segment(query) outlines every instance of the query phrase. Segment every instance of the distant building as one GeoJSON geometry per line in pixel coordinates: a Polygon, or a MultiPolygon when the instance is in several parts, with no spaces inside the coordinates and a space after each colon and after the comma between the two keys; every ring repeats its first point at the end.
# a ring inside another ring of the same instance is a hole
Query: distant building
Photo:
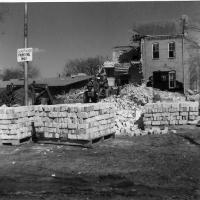
{"type": "Polygon", "coordinates": [[[165,72],[169,72],[167,78],[164,73],[160,73],[160,84],[162,84],[162,81],[168,81],[169,89],[174,89],[178,87],[180,90],[182,86],[186,92],[188,88],[189,89],[200,91],[200,46],[195,42],[185,36],[179,35],[156,35],[152,36],[144,36],[141,40],[141,57],[142,67],[144,79],[146,83],[150,80],[154,72],[159,72],[157,71],[165,72]]]}
{"type": "Polygon", "coordinates": [[[133,48],[137,48],[140,46],[138,42],[136,42],[131,46],[117,46],[113,47],[112,55],[112,59],[113,60],[104,62],[104,65],[103,65],[106,70],[106,74],[107,74],[109,80],[114,77],[120,79],[121,84],[125,84],[133,82],[138,84],[141,83],[142,78],[141,73],[139,73],[140,64],[141,64],[139,59],[138,59],[134,61],[130,59],[134,56],[130,56],[133,55],[132,52],[135,49],[133,48]]]}

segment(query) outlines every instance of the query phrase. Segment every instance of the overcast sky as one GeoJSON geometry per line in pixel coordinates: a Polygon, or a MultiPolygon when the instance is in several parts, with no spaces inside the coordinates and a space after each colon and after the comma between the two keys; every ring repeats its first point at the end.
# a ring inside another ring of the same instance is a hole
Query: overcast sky
{"type": "MultiPolygon", "coordinates": [[[[65,63],[71,59],[80,58],[93,57],[97,55],[111,57],[112,47],[119,45],[130,45],[131,29],[134,23],[162,20],[172,20],[180,18],[181,14],[186,14],[191,18],[200,22],[200,2],[193,2],[188,2],[111,2],[113,3],[106,2],[94,3],[96,2],[78,3],[69,3],[65,2],[59,3],[28,3],[29,19],[29,46],[36,49],[33,60],[34,64],[39,67],[43,77],[52,77],[62,72],[65,63]]],[[[16,67],[17,63],[16,52],[18,48],[24,48],[23,29],[24,3],[0,3],[0,10],[8,10],[0,26],[0,67],[16,67]]]]}

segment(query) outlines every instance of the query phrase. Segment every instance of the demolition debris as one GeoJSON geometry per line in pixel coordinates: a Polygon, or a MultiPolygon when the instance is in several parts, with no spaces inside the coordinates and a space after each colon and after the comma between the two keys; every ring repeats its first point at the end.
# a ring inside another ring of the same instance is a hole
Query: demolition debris
{"type": "MultiPolygon", "coordinates": [[[[149,128],[144,130],[143,117],[144,112],[145,114],[145,105],[150,103],[157,102],[159,106],[161,101],[164,105],[172,105],[168,103],[183,102],[188,100],[196,101],[197,95],[190,95],[186,97],[182,94],[175,92],[162,91],[158,89],[154,89],[151,87],[146,87],[144,84],[140,86],[136,86],[133,84],[126,84],[121,90],[120,95],[113,95],[101,100],[103,102],[109,102],[114,106],[116,113],[115,119],[115,123],[116,135],[126,135],[131,136],[144,135],[149,133],[149,128]]],[[[74,90],[67,94],[59,95],[58,98],[63,100],[66,103],[74,103],[83,101],[83,96],[84,88],[78,90],[74,90]]],[[[192,119],[193,115],[189,115],[192,113],[186,113],[189,118],[189,123],[196,123],[196,118],[192,119]]],[[[168,132],[167,125],[165,129],[159,127],[160,133],[164,133],[168,132]]],[[[191,101],[185,103],[188,105],[193,105],[191,101]]],[[[175,124],[178,123],[182,124],[182,120],[178,122],[173,123],[175,124]]],[[[182,116],[182,113],[178,113],[177,116],[182,116]]],[[[157,129],[159,128],[154,126],[153,129],[157,129]]],[[[158,105],[156,103],[150,105],[158,105]]],[[[197,112],[196,110],[195,116],[197,116],[197,112]]],[[[183,124],[186,122],[183,120],[183,124]]]]}
{"type": "Polygon", "coordinates": [[[141,130],[144,128],[143,123],[143,118],[142,118],[144,111],[145,113],[144,107],[147,103],[151,103],[156,100],[155,99],[155,95],[159,99],[157,100],[166,102],[170,101],[174,102],[181,101],[185,101],[185,97],[182,94],[157,90],[150,87],[146,87],[145,85],[137,86],[133,84],[128,84],[123,87],[119,96],[112,96],[101,101],[106,102],[113,103],[116,109],[116,116],[115,121],[116,135],[125,135],[132,136],[143,135],[148,134],[147,130],[141,130]]]}
{"type": "Polygon", "coordinates": [[[0,112],[0,138],[2,142],[20,143],[19,140],[31,137],[32,124],[34,121],[34,128],[36,133],[39,138],[63,139],[80,140],[90,140],[111,134],[131,136],[135,136],[158,133],[161,134],[168,133],[168,127],[172,125],[197,124],[199,119],[199,102],[185,101],[189,98],[181,94],[164,91],[156,90],[150,87],[146,87],[145,85],[137,86],[133,84],[124,85],[121,89],[120,95],[113,95],[102,100],[98,103],[75,103],[78,102],[82,102],[84,88],[76,90],[73,90],[69,93],[56,97],[66,104],[48,105],[43,105],[24,107],[1,107],[0,112]]]}

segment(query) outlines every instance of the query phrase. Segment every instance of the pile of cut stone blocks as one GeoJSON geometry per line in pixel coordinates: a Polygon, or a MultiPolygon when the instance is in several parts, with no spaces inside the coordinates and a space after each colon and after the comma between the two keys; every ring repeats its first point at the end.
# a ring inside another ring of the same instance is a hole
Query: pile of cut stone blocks
{"type": "Polygon", "coordinates": [[[30,118],[33,116],[32,107],[0,107],[0,142],[3,143],[13,143],[17,144],[19,140],[26,138],[31,137],[31,132],[32,128],[31,127],[31,123],[30,118]]]}
{"type": "Polygon", "coordinates": [[[37,110],[35,115],[34,124],[37,133],[39,137],[50,138],[61,138],[77,140],[89,140],[115,133],[114,125],[115,119],[114,109],[112,105],[107,103],[98,103],[94,104],[70,104],[50,105],[52,106],[46,105],[36,107],[37,110]]]}
{"type": "Polygon", "coordinates": [[[31,133],[33,126],[37,136],[40,138],[52,138],[61,139],[61,138],[77,140],[90,140],[101,137],[111,134],[115,134],[115,128],[114,130],[115,120],[115,111],[113,106],[109,103],[98,103],[94,104],[69,104],[47,105],[30,106],[14,107],[0,107],[0,140],[4,142],[13,143],[22,139],[26,138],[31,137],[31,133]]]}
{"type": "Polygon", "coordinates": [[[176,103],[172,102],[161,102],[157,103],[149,103],[145,105],[144,117],[143,119],[145,127],[145,129],[151,132],[153,131],[157,133],[166,133],[170,125],[180,125],[193,124],[197,123],[197,119],[199,115],[199,103],[197,102],[180,102],[176,103]]]}

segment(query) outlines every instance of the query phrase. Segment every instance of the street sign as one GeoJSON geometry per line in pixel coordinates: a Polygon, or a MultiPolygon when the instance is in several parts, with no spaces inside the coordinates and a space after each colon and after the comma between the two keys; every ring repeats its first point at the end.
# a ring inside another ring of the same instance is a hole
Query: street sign
{"type": "Polygon", "coordinates": [[[32,61],[32,55],[33,49],[31,48],[26,48],[22,49],[17,49],[17,61],[20,62],[32,61]]]}

